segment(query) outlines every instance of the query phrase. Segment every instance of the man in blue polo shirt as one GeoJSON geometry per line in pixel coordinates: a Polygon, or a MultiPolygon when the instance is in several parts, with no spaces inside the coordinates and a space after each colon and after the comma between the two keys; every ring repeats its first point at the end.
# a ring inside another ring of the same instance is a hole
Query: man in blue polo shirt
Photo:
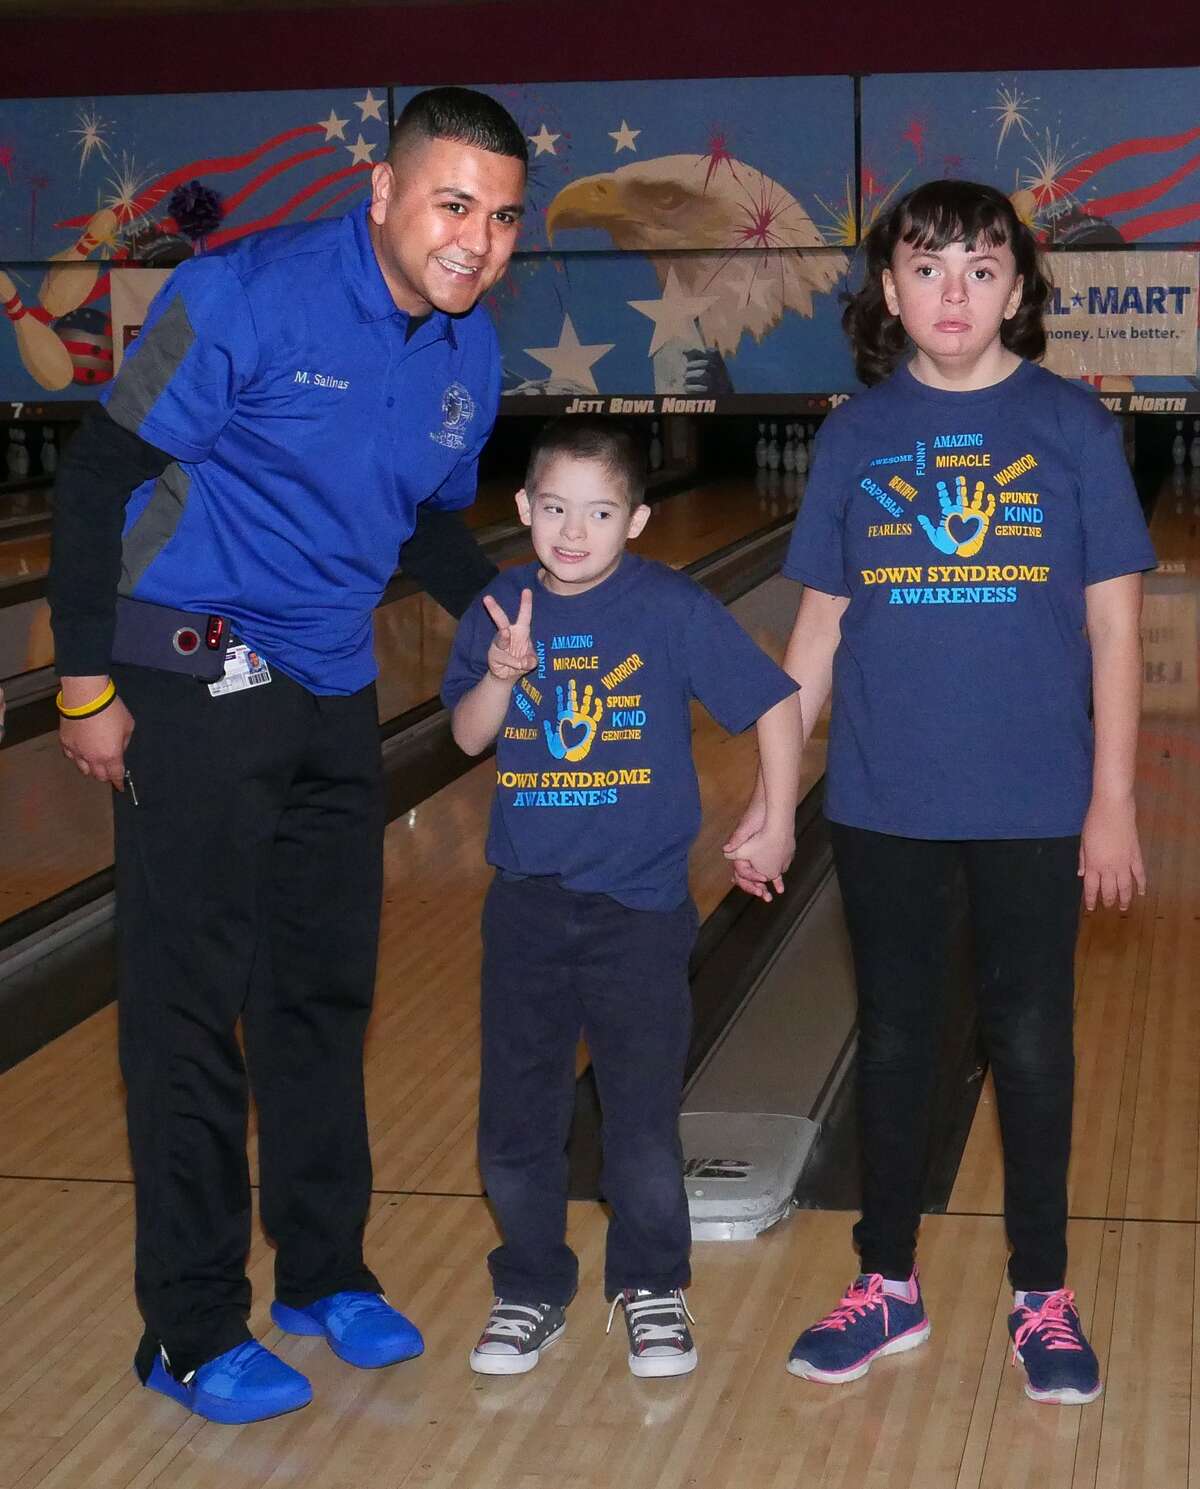
{"type": "Polygon", "coordinates": [[[372,1179],[363,1098],[362,1047],[375,979],[384,823],[371,612],[399,561],[456,615],[494,573],[455,513],[474,499],[477,462],[497,411],[501,368],[493,329],[477,301],[506,271],[522,210],[527,145],[513,119],[489,97],[462,89],[435,89],[415,97],[397,122],[387,160],[373,170],[371,205],[348,216],[256,236],[179,267],[160,295],[103,409],[80,430],[59,473],[51,586],[64,752],[83,773],[115,787],[120,1042],[137,1197],[136,1288],[146,1328],[135,1362],[141,1381],[211,1420],[243,1423],[297,1408],[311,1399],[310,1382],[251,1338],[245,1264],[252,1206],[245,1148],[249,1074],[258,1108],[262,1219],[277,1247],[274,1322],[289,1332],[322,1335],[348,1363],[371,1368],[420,1353],[420,1333],[386,1302],[361,1253],[372,1179]],[[234,1031],[241,1017],[246,1065],[234,1031]]]}

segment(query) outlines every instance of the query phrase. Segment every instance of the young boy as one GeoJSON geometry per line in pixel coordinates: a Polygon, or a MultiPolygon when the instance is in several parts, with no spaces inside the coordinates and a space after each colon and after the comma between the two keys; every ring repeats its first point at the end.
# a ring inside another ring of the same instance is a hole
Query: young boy
{"type": "Polygon", "coordinates": [[[644,460],[632,435],[607,420],[572,417],[548,425],[536,440],[517,505],[538,560],[499,575],[463,617],[442,688],[460,748],[477,755],[497,740],[497,785],[485,855],[497,871],[483,911],[482,1034],[479,1158],[504,1241],[488,1258],[496,1301],[469,1363],[479,1374],[523,1374],[560,1335],[577,1283],[577,1258],[565,1243],[568,1129],[574,1105],[575,1051],[581,1029],[588,1045],[603,1108],[603,1191],[610,1207],[605,1292],[625,1311],[631,1371],[638,1376],[682,1375],[698,1363],[681,1290],[689,1281],[690,1232],[677,1117],[691,1021],[688,961],[698,922],[687,884],[687,855],[700,823],[699,793],[691,755],[690,700],[696,696],[731,733],[757,722],[766,807],[762,829],[737,850],[777,890],[792,856],[801,718],[795,682],[762,653],[722,606],[686,576],[623,551],[647,523],[644,460]]]}

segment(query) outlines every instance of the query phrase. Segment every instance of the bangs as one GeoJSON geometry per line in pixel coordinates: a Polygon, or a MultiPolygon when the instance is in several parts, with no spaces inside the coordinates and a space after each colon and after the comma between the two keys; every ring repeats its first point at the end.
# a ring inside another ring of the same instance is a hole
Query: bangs
{"type": "Polygon", "coordinates": [[[1013,241],[1010,227],[1013,211],[1007,199],[998,193],[971,183],[941,181],[915,191],[907,201],[899,235],[902,240],[917,249],[939,252],[950,244],[961,243],[970,252],[984,246],[994,248],[1013,241]]]}

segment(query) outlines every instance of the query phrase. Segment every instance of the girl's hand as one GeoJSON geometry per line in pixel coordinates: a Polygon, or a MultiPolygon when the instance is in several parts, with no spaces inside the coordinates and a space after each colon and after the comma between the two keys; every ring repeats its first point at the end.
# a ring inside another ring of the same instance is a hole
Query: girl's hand
{"type": "Polygon", "coordinates": [[[492,596],[483,596],[483,605],[497,627],[497,634],[490,647],[487,656],[487,665],[491,675],[503,682],[510,682],[534,669],[537,664],[537,656],[531,645],[530,634],[532,611],[532,591],[526,588],[522,590],[517,619],[510,622],[504,611],[492,596]]]}
{"type": "Polygon", "coordinates": [[[769,903],[772,898],[771,889],[782,894],[784,886],[782,875],[790,865],[795,851],[795,838],[791,831],[773,831],[765,826],[758,832],[741,842],[734,852],[733,879],[735,885],[769,903]]]}
{"type": "Polygon", "coordinates": [[[741,852],[742,845],[761,833],[766,824],[766,799],[760,774],[741,818],[730,834],[722,849],[724,856],[731,861],[733,884],[747,893],[769,900],[770,896],[765,891],[765,877],[759,874],[741,852]]]}
{"type": "Polygon", "coordinates": [[[1146,893],[1146,879],[1136,824],[1135,806],[1132,797],[1116,800],[1094,797],[1088,811],[1081,837],[1078,873],[1083,880],[1083,900],[1087,911],[1093,911],[1099,899],[1107,908],[1117,904],[1122,912],[1127,911],[1132,903],[1135,887],[1138,896],[1146,893]]]}

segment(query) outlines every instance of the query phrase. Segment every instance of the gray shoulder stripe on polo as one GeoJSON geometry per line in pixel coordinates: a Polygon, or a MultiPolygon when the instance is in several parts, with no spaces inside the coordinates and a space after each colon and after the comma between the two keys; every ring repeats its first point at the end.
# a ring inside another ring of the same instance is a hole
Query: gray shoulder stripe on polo
{"type": "Polygon", "coordinates": [[[172,538],[184,513],[190,490],[190,478],[178,463],[172,463],[158,478],[146,506],[124,538],[122,552],[122,570],[118,590],[121,595],[129,596],[154,560],[172,538]]]}
{"type": "Polygon", "coordinates": [[[131,432],[137,433],[159,396],[169,383],[196,339],[181,294],[171,304],[150,330],[139,336],[137,354],[123,366],[107,405],[107,412],[117,423],[131,432]]]}

